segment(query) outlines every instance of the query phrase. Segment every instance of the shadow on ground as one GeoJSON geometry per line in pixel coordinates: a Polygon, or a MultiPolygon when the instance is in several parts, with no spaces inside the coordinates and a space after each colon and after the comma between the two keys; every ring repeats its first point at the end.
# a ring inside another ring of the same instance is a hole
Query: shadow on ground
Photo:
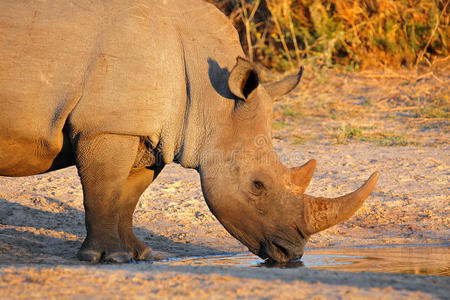
{"type": "MultiPolygon", "coordinates": [[[[84,264],[76,259],[76,254],[85,236],[84,217],[84,212],[70,206],[51,197],[45,197],[46,200],[63,208],[63,212],[50,212],[37,209],[10,202],[0,197],[0,252],[0,264],[35,263],[45,263],[84,264]]],[[[135,227],[136,235],[141,239],[146,241],[155,253],[163,253],[163,256],[179,256],[189,253],[190,255],[200,253],[204,255],[211,254],[220,254],[225,252],[215,249],[197,245],[176,242],[143,228],[135,227]]]]}

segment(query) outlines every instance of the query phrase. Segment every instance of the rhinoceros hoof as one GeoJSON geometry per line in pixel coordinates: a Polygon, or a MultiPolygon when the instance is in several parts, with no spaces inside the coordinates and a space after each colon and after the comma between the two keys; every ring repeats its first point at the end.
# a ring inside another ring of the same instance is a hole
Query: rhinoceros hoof
{"type": "Polygon", "coordinates": [[[131,261],[131,256],[126,252],[114,252],[105,256],[103,259],[104,262],[119,263],[126,263],[131,261]]]}
{"type": "Polygon", "coordinates": [[[146,248],[139,252],[134,258],[134,259],[139,260],[147,261],[148,260],[153,260],[152,251],[150,247],[146,247],[146,248]]]}
{"type": "Polygon", "coordinates": [[[104,252],[88,249],[81,249],[78,253],[78,259],[82,261],[94,262],[98,262],[102,261],[104,262],[119,263],[124,263],[129,262],[131,261],[131,257],[128,253],[123,251],[111,252],[107,254],[104,254],[104,252]]]}
{"type": "Polygon", "coordinates": [[[99,262],[101,258],[102,254],[100,251],[99,251],[83,249],[79,251],[77,255],[78,259],[82,261],[95,262],[99,262]]]}

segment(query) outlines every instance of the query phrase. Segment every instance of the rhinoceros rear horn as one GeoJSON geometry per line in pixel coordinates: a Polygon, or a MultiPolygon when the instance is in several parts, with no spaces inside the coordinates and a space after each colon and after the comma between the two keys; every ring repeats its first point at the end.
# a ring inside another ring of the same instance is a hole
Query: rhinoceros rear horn
{"type": "Polygon", "coordinates": [[[295,187],[295,191],[300,194],[304,193],[310,182],[312,178],[316,165],[316,160],[312,159],[303,165],[299,167],[295,167],[290,169],[290,176],[291,182],[295,187]]]}
{"type": "Polygon", "coordinates": [[[275,101],[281,97],[281,96],[285,95],[297,87],[301,79],[303,71],[303,67],[300,67],[299,72],[295,75],[289,76],[279,81],[265,85],[265,88],[267,92],[271,97],[274,101],[275,101]]]}
{"type": "Polygon", "coordinates": [[[336,198],[332,198],[314,197],[306,195],[301,195],[300,201],[303,201],[304,206],[303,221],[302,227],[305,233],[309,235],[319,232],[337,224],[349,218],[360,208],[375,186],[379,176],[378,172],[374,172],[370,177],[359,189],[347,195],[336,198]]]}
{"type": "Polygon", "coordinates": [[[236,96],[243,99],[247,99],[248,95],[259,86],[259,78],[257,73],[252,63],[244,59],[245,58],[238,57],[235,65],[230,73],[228,81],[228,85],[231,92],[236,96]]]}

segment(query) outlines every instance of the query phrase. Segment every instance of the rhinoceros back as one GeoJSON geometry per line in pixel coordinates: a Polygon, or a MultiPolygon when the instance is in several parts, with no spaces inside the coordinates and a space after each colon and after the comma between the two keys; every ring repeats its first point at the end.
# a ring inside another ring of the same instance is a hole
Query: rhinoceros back
{"type": "Polygon", "coordinates": [[[0,175],[17,176],[37,174],[52,169],[56,159],[66,148],[67,141],[79,134],[92,135],[107,133],[149,137],[153,146],[159,146],[166,163],[170,163],[181,149],[192,151],[201,133],[198,129],[198,120],[223,103],[218,101],[217,87],[212,87],[209,81],[217,73],[210,66],[231,70],[237,55],[242,55],[237,33],[225,17],[213,6],[198,0],[176,0],[44,1],[31,2],[9,0],[0,2],[0,45],[0,67],[0,175]],[[187,102],[196,107],[194,111],[187,112],[187,102]],[[188,121],[188,112],[192,116],[188,121]]]}
{"type": "MultiPolygon", "coordinates": [[[[94,2],[88,1],[49,1],[45,2],[3,1],[0,5],[0,104],[0,175],[19,176],[44,172],[51,168],[55,158],[62,150],[65,130],[69,127],[72,134],[84,133],[89,134],[111,133],[150,136],[157,141],[160,137],[165,120],[170,115],[173,120],[168,124],[179,128],[183,121],[185,94],[184,69],[178,35],[171,23],[171,16],[163,10],[140,3],[121,1],[94,2]]],[[[173,144],[177,137],[175,132],[169,139],[173,139],[166,144],[173,144]]]]}

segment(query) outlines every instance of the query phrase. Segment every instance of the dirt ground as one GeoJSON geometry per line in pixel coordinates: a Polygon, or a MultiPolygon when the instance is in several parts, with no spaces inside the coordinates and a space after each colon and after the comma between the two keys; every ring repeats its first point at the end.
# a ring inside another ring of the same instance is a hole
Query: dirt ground
{"type": "MultiPolygon", "coordinates": [[[[448,243],[450,235],[449,201],[450,179],[449,113],[450,75],[448,66],[422,74],[384,72],[376,73],[342,73],[310,68],[306,69],[302,87],[275,105],[274,144],[283,162],[290,166],[299,165],[312,158],[318,161],[317,169],[307,193],[322,196],[337,196],[354,190],[375,170],[380,171],[380,179],[373,193],[356,215],[349,220],[312,237],[307,247],[316,248],[380,245],[417,244],[430,245],[448,243]]],[[[246,298],[383,299],[450,299],[450,277],[361,272],[357,273],[306,269],[225,268],[218,266],[177,266],[154,264],[97,265],[79,262],[75,256],[85,234],[81,188],[75,167],[41,175],[21,178],[0,177],[0,299],[62,298],[156,298],[246,298]]],[[[170,164],[142,196],[135,213],[135,229],[138,236],[152,247],[155,255],[164,258],[242,252],[248,250],[227,233],[209,211],[202,197],[197,172],[170,164]]],[[[450,266],[450,257],[442,257],[442,263],[450,266]]]]}

